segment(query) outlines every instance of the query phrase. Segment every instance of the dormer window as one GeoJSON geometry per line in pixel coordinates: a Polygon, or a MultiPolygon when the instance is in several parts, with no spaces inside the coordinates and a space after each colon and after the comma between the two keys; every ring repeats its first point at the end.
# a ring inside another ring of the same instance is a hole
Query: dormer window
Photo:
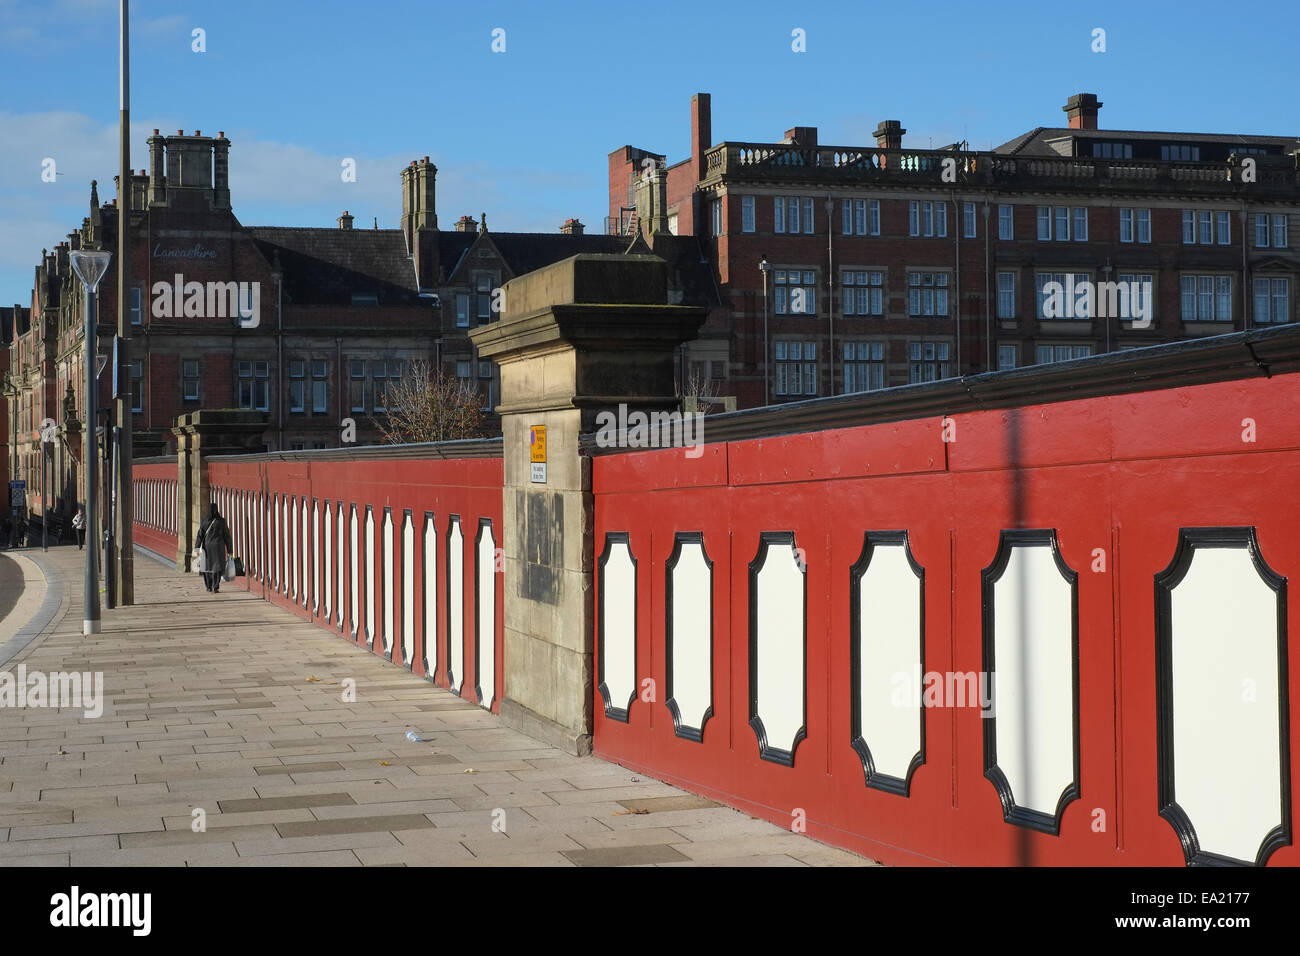
{"type": "Polygon", "coordinates": [[[1092,142],[1092,158],[1115,159],[1131,159],[1133,155],[1131,143],[1099,142],[1092,142]]]}
{"type": "Polygon", "coordinates": [[[1198,146],[1171,144],[1161,145],[1161,160],[1166,161],[1200,161],[1200,150],[1198,146]]]}
{"type": "Polygon", "coordinates": [[[377,293],[351,293],[351,304],[354,306],[373,306],[378,305],[378,298],[377,293]]]}

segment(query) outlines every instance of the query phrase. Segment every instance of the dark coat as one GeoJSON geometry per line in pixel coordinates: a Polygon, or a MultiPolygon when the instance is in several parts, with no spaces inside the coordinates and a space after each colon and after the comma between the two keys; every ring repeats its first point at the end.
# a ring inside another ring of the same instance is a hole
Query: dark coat
{"type": "Polygon", "coordinates": [[[197,542],[198,546],[204,551],[206,565],[210,573],[220,573],[225,567],[228,555],[233,546],[230,531],[224,518],[218,515],[214,518],[210,517],[201,525],[197,542]]]}

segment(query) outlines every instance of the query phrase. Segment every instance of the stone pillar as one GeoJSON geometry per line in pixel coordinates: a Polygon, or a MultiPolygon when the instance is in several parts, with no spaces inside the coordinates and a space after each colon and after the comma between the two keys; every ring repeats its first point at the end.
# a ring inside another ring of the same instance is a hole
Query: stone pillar
{"type": "Polygon", "coordinates": [[[177,528],[177,570],[187,572],[193,570],[191,555],[200,525],[207,514],[211,496],[206,460],[212,456],[258,453],[265,452],[265,435],[269,422],[268,413],[246,410],[203,410],[178,417],[172,431],[177,440],[177,459],[178,475],[176,520],[177,528]]]}
{"type": "Polygon", "coordinates": [[[505,556],[504,687],[501,714],[506,723],[575,754],[591,751],[594,687],[594,518],[590,457],[581,453],[579,437],[596,431],[596,414],[626,404],[629,410],[668,411],[679,408],[674,379],[674,350],[695,337],[705,317],[704,308],[667,305],[667,263],[653,255],[588,255],[584,253],[506,283],[502,318],[469,333],[481,357],[494,359],[500,367],[504,466],[503,548],[505,556]],[[546,426],[546,481],[532,482],[530,428],[546,426]]]}

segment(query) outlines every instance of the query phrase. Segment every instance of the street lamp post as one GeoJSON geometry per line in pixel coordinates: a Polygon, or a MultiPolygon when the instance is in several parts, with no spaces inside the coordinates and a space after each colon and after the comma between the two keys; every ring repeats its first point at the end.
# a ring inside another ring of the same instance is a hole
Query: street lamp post
{"type": "Polygon", "coordinates": [[[769,387],[770,377],[769,357],[770,353],[768,338],[768,314],[769,310],[768,293],[768,276],[771,266],[765,256],[761,256],[759,267],[762,274],[763,282],[764,317],[764,353],[762,365],[762,371],[764,378],[764,406],[770,405],[769,387]]]}
{"type": "Polygon", "coordinates": [[[100,632],[100,614],[96,565],[98,542],[94,540],[98,526],[97,514],[98,454],[96,435],[97,416],[97,376],[96,291],[107,270],[113,254],[106,251],[77,250],[70,253],[72,267],[82,283],[85,294],[84,353],[85,377],[83,458],[86,487],[86,516],[87,534],[92,540],[86,552],[83,582],[83,636],[100,632]]]}

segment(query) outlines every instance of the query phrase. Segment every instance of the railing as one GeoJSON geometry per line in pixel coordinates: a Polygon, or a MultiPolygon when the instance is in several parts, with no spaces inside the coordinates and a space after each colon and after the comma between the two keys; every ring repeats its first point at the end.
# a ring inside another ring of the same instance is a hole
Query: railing
{"type": "Polygon", "coordinates": [[[235,554],[242,557],[247,574],[235,583],[491,710],[498,710],[503,688],[502,460],[499,441],[291,454],[217,457],[207,461],[211,493],[231,527],[235,554]],[[443,457],[447,452],[487,457],[443,457]]]}
{"type": "MultiPolygon", "coordinates": [[[[1233,164],[1100,159],[1084,157],[1017,156],[974,151],[898,149],[829,146],[803,147],[795,145],[727,142],[706,151],[705,178],[761,174],[780,178],[829,177],[836,179],[880,179],[952,181],[940,178],[948,170],[959,182],[995,184],[1016,180],[1028,182],[1110,181],[1117,183],[1163,183],[1173,186],[1192,184],[1230,191],[1240,186],[1241,174],[1233,164]]],[[[1292,162],[1274,157],[1258,157],[1253,186],[1293,190],[1300,185],[1300,172],[1292,162]]]]}
{"type": "Polygon", "coordinates": [[[175,559],[177,552],[177,497],[178,471],[175,456],[134,460],[132,470],[133,540],[135,544],[147,549],[170,561],[175,559]]]}

